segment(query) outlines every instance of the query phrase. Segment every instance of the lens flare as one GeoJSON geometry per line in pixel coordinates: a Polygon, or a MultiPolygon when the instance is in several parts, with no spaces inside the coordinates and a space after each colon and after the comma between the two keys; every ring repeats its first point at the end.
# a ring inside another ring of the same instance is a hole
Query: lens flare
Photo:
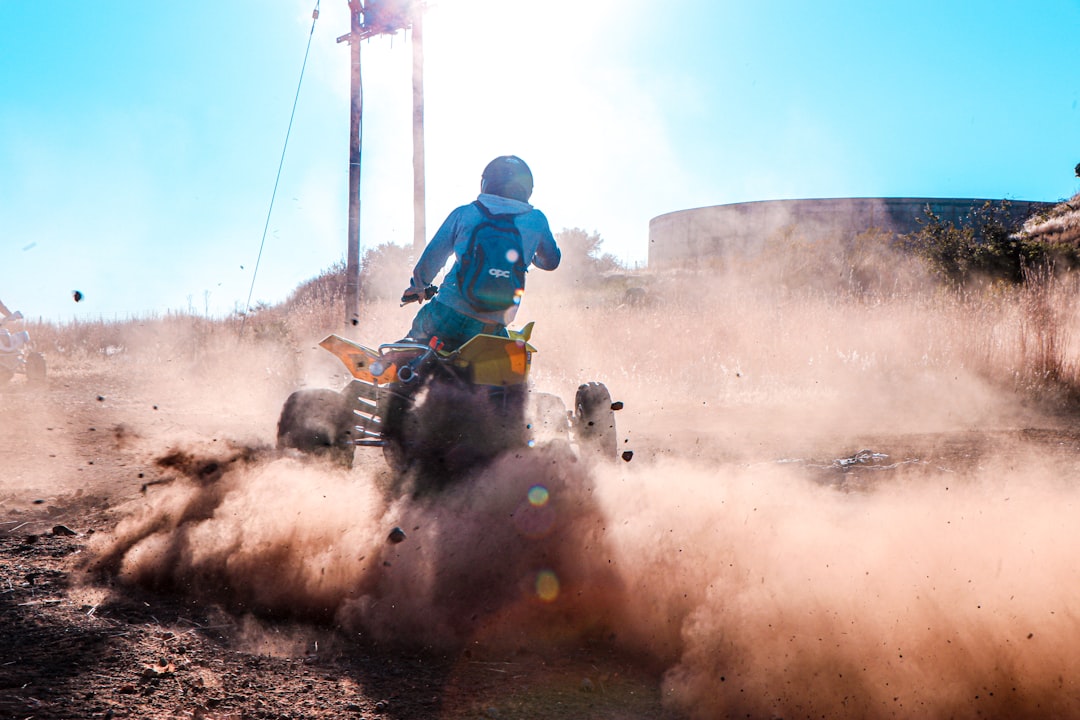
{"type": "Polygon", "coordinates": [[[528,490],[528,497],[530,504],[537,508],[547,504],[550,498],[549,492],[543,485],[535,485],[528,490]]]}
{"type": "Polygon", "coordinates": [[[551,502],[551,495],[549,491],[544,485],[536,484],[529,488],[525,499],[521,501],[512,516],[514,522],[519,532],[524,536],[531,539],[537,539],[547,536],[555,528],[557,517],[555,504],[551,502]]]}
{"type": "Polygon", "coordinates": [[[536,593],[539,599],[548,603],[555,601],[559,595],[560,589],[560,584],[557,576],[555,572],[551,570],[542,570],[537,574],[536,583],[536,593]]]}

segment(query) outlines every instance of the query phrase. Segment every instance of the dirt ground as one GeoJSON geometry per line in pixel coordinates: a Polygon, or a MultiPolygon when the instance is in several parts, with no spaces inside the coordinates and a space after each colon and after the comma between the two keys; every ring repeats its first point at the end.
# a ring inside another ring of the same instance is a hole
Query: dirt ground
{"type": "Polygon", "coordinates": [[[113,372],[68,371],[50,378],[46,387],[32,387],[18,378],[0,391],[0,423],[4,436],[4,458],[0,488],[0,717],[5,718],[471,718],[576,717],[611,718],[677,717],[662,708],[657,670],[598,641],[547,652],[519,650],[491,655],[463,647],[454,652],[392,648],[348,638],[330,624],[295,619],[259,620],[261,631],[279,635],[280,642],[251,648],[249,620],[206,600],[133,587],[86,571],[90,541],[122,520],[122,504],[153,494],[183,473],[166,438],[182,443],[194,436],[208,449],[192,472],[212,475],[242,455],[274,452],[258,444],[273,442],[273,420],[176,402],[174,393],[162,387],[146,392],[119,367],[113,372]]]}
{"type": "MultiPolygon", "coordinates": [[[[664,701],[663,664],[604,638],[577,638],[549,649],[460,647],[450,650],[394,647],[350,635],[335,624],[308,617],[251,617],[205,595],[119,582],[114,575],[89,572],[94,538],[117,528],[129,503],[160,493],[185,472],[212,484],[231,464],[272,452],[274,418],[252,409],[233,413],[205,401],[181,403],[172,388],[136,383],[118,366],[90,371],[71,368],[52,376],[45,387],[30,387],[18,378],[0,392],[0,422],[4,448],[0,484],[0,718],[398,718],[679,718],[695,712],[664,701]],[[183,466],[175,448],[191,441],[204,450],[200,460],[183,466]],[[253,623],[263,641],[251,642],[253,623]]],[[[1007,439],[1059,466],[1062,475],[1074,472],[1080,455],[1080,433],[1048,420],[1046,426],[854,439],[806,450],[796,462],[804,476],[842,492],[862,490],[888,476],[916,477],[927,469],[962,473],[1007,439]]],[[[663,440],[638,433],[636,463],[663,453],[663,440]]],[[[761,461],[782,461],[767,451],[761,461]]]]}

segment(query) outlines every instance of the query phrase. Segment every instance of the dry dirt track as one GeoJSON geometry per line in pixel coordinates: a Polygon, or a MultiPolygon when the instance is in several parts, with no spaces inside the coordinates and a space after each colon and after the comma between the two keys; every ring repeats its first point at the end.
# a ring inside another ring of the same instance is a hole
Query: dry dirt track
{"type": "MultiPolygon", "coordinates": [[[[262,618],[257,622],[262,644],[251,645],[251,620],[180,593],[153,592],[87,576],[83,571],[92,537],[116,527],[122,502],[156,492],[185,469],[210,478],[248,453],[272,452],[258,443],[271,441],[274,426],[263,412],[233,413],[200,402],[178,403],[173,388],[146,390],[120,373],[71,371],[52,377],[45,388],[31,388],[16,380],[0,394],[4,463],[0,483],[0,718],[342,718],[679,718],[686,710],[663,703],[661,668],[650,658],[633,657],[604,642],[580,642],[551,653],[532,650],[499,653],[396,651],[346,638],[325,625],[262,618]],[[173,442],[197,444],[203,455],[183,468],[171,454],[173,442]],[[279,639],[268,646],[267,633],[279,639]]],[[[843,491],[866,489],[890,472],[917,475],[922,467],[961,473],[1007,439],[1057,466],[1063,475],[1074,473],[1080,457],[1080,432],[1049,426],[1045,428],[859,439],[891,460],[874,455],[838,457],[838,445],[811,450],[801,461],[809,477],[843,491]]],[[[663,451],[663,443],[638,436],[638,458],[663,451]]]]}
{"type": "Polygon", "coordinates": [[[287,621],[267,622],[278,643],[251,648],[245,619],[178,594],[153,593],[88,578],[83,570],[90,540],[117,525],[119,504],[155,491],[178,474],[176,462],[160,462],[169,454],[169,436],[179,443],[198,436],[205,454],[195,472],[211,473],[237,456],[235,439],[245,438],[244,453],[262,452],[256,441],[272,442],[272,421],[176,404],[173,392],[146,393],[122,374],[70,372],[50,378],[46,388],[31,388],[18,379],[0,393],[0,428],[3,432],[4,466],[0,480],[0,718],[343,718],[502,718],[539,717],[652,718],[669,716],[661,707],[658,677],[645,666],[600,644],[570,648],[551,654],[528,652],[490,656],[388,650],[344,639],[328,627],[287,621]]]}

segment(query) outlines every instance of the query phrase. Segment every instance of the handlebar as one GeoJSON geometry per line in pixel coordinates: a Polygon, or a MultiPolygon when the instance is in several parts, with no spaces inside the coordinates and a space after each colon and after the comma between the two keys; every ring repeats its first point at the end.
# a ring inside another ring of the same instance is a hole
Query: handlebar
{"type": "Polygon", "coordinates": [[[434,285],[428,285],[424,290],[422,294],[418,293],[404,293],[400,302],[402,307],[414,302],[421,303],[429,300],[437,294],[439,287],[434,285]]]}

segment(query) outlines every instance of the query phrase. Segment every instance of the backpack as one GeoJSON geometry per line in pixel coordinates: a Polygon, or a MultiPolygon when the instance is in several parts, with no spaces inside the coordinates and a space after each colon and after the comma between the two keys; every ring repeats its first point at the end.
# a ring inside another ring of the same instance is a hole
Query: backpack
{"type": "Polygon", "coordinates": [[[522,237],[514,222],[515,214],[493,214],[477,200],[474,204],[485,217],[473,230],[464,253],[458,261],[458,286],[464,298],[477,310],[487,312],[502,311],[520,302],[520,297],[524,290],[526,268],[522,237]]]}

